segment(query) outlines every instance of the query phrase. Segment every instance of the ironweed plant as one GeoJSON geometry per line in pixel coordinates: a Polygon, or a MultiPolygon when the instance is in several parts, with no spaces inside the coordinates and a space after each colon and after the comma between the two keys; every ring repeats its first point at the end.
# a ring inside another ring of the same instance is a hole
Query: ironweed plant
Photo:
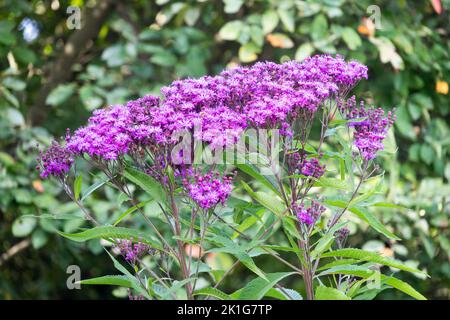
{"type": "Polygon", "coordinates": [[[396,118],[392,113],[366,106],[348,94],[360,80],[368,77],[366,67],[355,61],[347,62],[339,56],[318,55],[300,62],[292,61],[281,64],[266,62],[224,71],[218,75],[176,81],[161,90],[162,98],[147,96],[127,103],[94,111],[86,126],[66,135],[64,143],[55,142],[37,158],[42,178],[52,176],[59,180],[70,198],[81,208],[92,227],[75,234],[60,233],[65,237],[80,242],[98,238],[105,239],[112,249],[107,251],[121,275],[82,280],[81,284],[107,284],[127,287],[140,298],[155,299],[213,298],[220,299],[260,299],[264,297],[285,299],[370,299],[386,288],[395,288],[417,299],[426,299],[418,292],[392,274],[401,270],[418,274],[423,271],[374,253],[347,247],[348,215],[352,214],[389,239],[400,240],[367,209],[371,206],[390,208],[396,206],[377,200],[376,196],[383,174],[376,162],[377,154],[383,151],[383,141],[396,118]],[[83,205],[83,200],[104,184],[118,189],[129,203],[129,209],[102,225],[83,205]],[[225,293],[219,287],[240,263],[258,276],[234,293],[225,293]],[[100,171],[105,179],[86,189],[82,188],[82,175],[75,170],[79,159],[86,161],[94,172],[100,171]],[[225,270],[211,264],[209,258],[220,252],[235,256],[234,264],[225,270]],[[268,273],[256,265],[254,257],[269,254],[279,271],[268,273]],[[288,277],[303,279],[303,293],[280,284],[288,277]],[[132,218],[145,220],[146,229],[133,228],[132,218]],[[320,137],[310,137],[313,125],[320,127],[320,137]],[[144,208],[150,205],[153,209],[150,215],[144,208]],[[121,264],[119,254],[128,267],[121,264]]]}

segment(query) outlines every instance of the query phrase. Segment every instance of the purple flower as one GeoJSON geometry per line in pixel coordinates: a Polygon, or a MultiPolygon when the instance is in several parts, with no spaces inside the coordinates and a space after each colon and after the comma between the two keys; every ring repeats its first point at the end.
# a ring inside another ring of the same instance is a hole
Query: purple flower
{"type": "Polygon", "coordinates": [[[336,239],[338,246],[341,247],[344,245],[347,238],[350,232],[350,231],[347,227],[343,227],[335,232],[334,235],[334,236],[336,239]]]}
{"type": "Polygon", "coordinates": [[[298,219],[302,224],[311,225],[314,223],[314,218],[310,215],[308,211],[301,206],[301,207],[298,208],[296,214],[298,219]]]}
{"type": "Polygon", "coordinates": [[[289,125],[298,115],[300,110],[315,112],[324,101],[348,90],[363,78],[367,78],[367,68],[356,62],[347,62],[340,56],[319,55],[307,59],[303,62],[291,61],[281,64],[269,62],[259,62],[250,67],[241,67],[225,71],[214,77],[207,76],[196,79],[177,80],[161,90],[163,97],[162,102],[156,96],[146,96],[123,105],[117,105],[95,111],[85,127],[79,128],[69,140],[67,146],[69,151],[78,155],[84,154],[104,160],[114,160],[138,146],[159,146],[178,143],[173,133],[192,130],[197,126],[201,129],[194,137],[208,143],[214,148],[235,144],[246,127],[267,128],[279,128],[283,134],[290,136],[293,132],[289,125]]]}
{"type": "Polygon", "coordinates": [[[303,204],[299,205],[295,203],[292,206],[300,223],[308,225],[311,225],[315,223],[320,217],[322,213],[326,210],[324,206],[323,206],[318,202],[313,200],[312,199],[311,204],[308,208],[305,208],[303,204]]]}
{"type": "Polygon", "coordinates": [[[396,118],[393,112],[388,112],[386,117],[384,110],[380,108],[366,108],[361,100],[359,107],[357,106],[355,97],[353,96],[348,99],[345,105],[340,105],[340,110],[346,119],[363,119],[358,121],[349,121],[347,125],[354,128],[354,143],[357,148],[365,160],[375,159],[377,151],[384,150],[383,142],[389,129],[393,124],[396,118]]]}
{"type": "Polygon", "coordinates": [[[305,159],[301,164],[300,162],[300,167],[299,169],[300,173],[306,176],[313,177],[317,179],[321,177],[324,174],[325,170],[325,166],[321,166],[318,159],[316,158],[312,158],[310,159],[305,159]]]}
{"type": "Polygon", "coordinates": [[[162,129],[157,125],[153,125],[152,110],[159,104],[159,98],[152,96],[147,96],[140,99],[128,102],[126,105],[119,105],[113,106],[103,109],[95,110],[92,117],[88,121],[88,125],[77,130],[69,140],[66,147],[75,154],[86,154],[92,157],[98,157],[104,160],[115,160],[119,155],[126,154],[134,145],[143,145],[162,142],[166,139],[162,134],[162,129]]]}
{"type": "Polygon", "coordinates": [[[208,210],[220,203],[224,205],[232,190],[232,183],[233,177],[227,177],[225,176],[221,177],[219,172],[211,172],[204,174],[195,171],[191,169],[185,172],[185,177],[183,180],[183,184],[189,195],[202,209],[208,210]]]}
{"type": "Polygon", "coordinates": [[[48,149],[44,152],[40,151],[40,155],[37,159],[38,165],[37,169],[41,171],[40,175],[42,178],[46,178],[50,175],[57,177],[63,177],[69,172],[72,165],[74,161],[73,157],[66,147],[64,147],[54,140],[48,149]]]}
{"type": "Polygon", "coordinates": [[[325,166],[322,166],[317,158],[306,158],[306,154],[301,154],[298,152],[293,152],[288,154],[288,164],[290,167],[291,172],[295,173],[299,173],[307,177],[312,177],[318,179],[324,174],[325,170],[325,166]]]}
{"type": "Polygon", "coordinates": [[[117,240],[115,247],[120,250],[120,254],[124,257],[126,261],[134,265],[140,259],[144,256],[150,253],[151,249],[147,244],[143,243],[139,240],[137,243],[133,243],[133,239],[128,240],[125,239],[121,240],[117,240]]]}

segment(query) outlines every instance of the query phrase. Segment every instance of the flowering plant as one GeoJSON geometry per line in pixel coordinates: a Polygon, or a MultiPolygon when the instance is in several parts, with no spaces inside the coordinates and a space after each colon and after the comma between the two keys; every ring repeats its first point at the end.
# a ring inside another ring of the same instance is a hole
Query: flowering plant
{"type": "Polygon", "coordinates": [[[423,271],[374,253],[347,247],[348,228],[347,213],[353,214],[389,239],[399,239],[366,209],[370,206],[391,207],[395,205],[374,200],[382,174],[375,160],[395,119],[393,113],[365,106],[348,94],[362,78],[367,78],[367,68],[356,61],[347,62],[341,57],[323,56],[308,57],[304,62],[291,61],[281,64],[266,62],[225,71],[216,76],[176,81],[161,90],[162,98],[147,96],[127,103],[95,111],[87,125],[67,134],[64,143],[54,142],[38,159],[42,177],[55,176],[69,196],[80,208],[93,227],[76,234],[60,233],[75,242],[98,238],[105,239],[112,248],[110,256],[121,275],[82,280],[83,284],[108,284],[128,287],[142,298],[157,299],[212,297],[223,299],[260,299],[266,296],[282,299],[300,299],[303,294],[279,284],[284,278],[297,276],[303,280],[306,299],[334,299],[369,298],[391,286],[417,299],[425,298],[405,282],[380,272],[380,266],[416,273],[423,271]],[[131,206],[124,212],[101,222],[83,206],[83,200],[104,184],[120,191],[131,206]],[[258,276],[242,288],[231,294],[224,293],[219,286],[239,263],[258,276]],[[93,170],[100,171],[105,179],[83,190],[82,175],[77,173],[76,163],[85,160],[93,170]],[[258,255],[268,255],[290,272],[264,272],[254,261],[258,255]],[[218,254],[234,255],[234,264],[224,269],[207,260],[218,254]],[[145,229],[119,226],[128,222],[133,215],[146,223],[145,229]],[[113,253],[121,254],[129,269],[121,264],[113,253]],[[319,127],[320,136],[311,137],[313,125],[319,127]],[[149,206],[153,209],[151,215],[144,209],[149,206]],[[332,150],[337,145],[342,146],[338,152],[332,150]]]}

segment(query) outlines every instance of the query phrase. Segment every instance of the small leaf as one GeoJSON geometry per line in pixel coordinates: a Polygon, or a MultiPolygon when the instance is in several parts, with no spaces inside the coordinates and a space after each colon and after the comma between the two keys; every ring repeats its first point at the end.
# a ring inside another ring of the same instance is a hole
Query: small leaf
{"type": "Polygon", "coordinates": [[[278,11],[278,14],[285,28],[291,33],[295,31],[295,10],[291,10],[283,9],[280,8],[278,11]]]}
{"type": "Polygon", "coordinates": [[[133,206],[121,214],[116,220],[113,224],[113,226],[115,226],[126,217],[138,209],[142,207],[149,202],[151,201],[149,200],[141,202],[140,203],[134,206],[133,206]]]}
{"type": "Polygon", "coordinates": [[[162,189],[161,184],[149,175],[141,171],[129,167],[124,170],[124,177],[137,185],[143,190],[150,195],[157,201],[160,202],[165,203],[165,194],[162,189]]]}
{"type": "Polygon", "coordinates": [[[86,189],[81,195],[82,195],[80,201],[82,201],[85,199],[92,193],[99,188],[111,180],[108,177],[107,179],[99,181],[95,183],[86,189]]]}
{"type": "Polygon", "coordinates": [[[16,237],[24,237],[28,235],[32,232],[35,227],[37,223],[37,219],[33,217],[18,217],[14,222],[12,226],[12,234],[16,237]]]}
{"type": "Polygon", "coordinates": [[[238,253],[233,254],[240,262],[257,275],[263,279],[267,279],[265,273],[258,267],[257,266],[251,257],[246,253],[242,252],[238,252],[238,253]]]}
{"type": "Polygon", "coordinates": [[[267,34],[273,31],[277,26],[279,22],[279,17],[275,10],[267,10],[262,16],[262,20],[261,20],[263,32],[265,34],[267,34]]]}
{"type": "Polygon", "coordinates": [[[75,200],[78,200],[81,192],[82,186],[82,175],[78,175],[76,179],[75,178],[74,187],[74,194],[75,200]]]}
{"type": "Polygon", "coordinates": [[[131,281],[126,276],[122,275],[105,275],[107,276],[95,277],[97,278],[86,279],[79,281],[80,284],[87,285],[112,285],[133,288],[133,285],[131,281]]]}
{"type": "Polygon", "coordinates": [[[356,31],[349,27],[345,27],[342,34],[342,37],[345,42],[350,50],[354,50],[363,44],[360,37],[356,31]]]}
{"type": "Polygon", "coordinates": [[[236,40],[239,36],[244,25],[242,21],[238,20],[234,20],[227,23],[219,30],[219,37],[223,39],[224,40],[236,40]]]}
{"type": "Polygon", "coordinates": [[[231,300],[231,297],[218,289],[212,287],[208,287],[206,288],[200,289],[195,291],[193,294],[194,295],[202,295],[211,296],[216,298],[220,300],[231,300]]]}
{"type": "Polygon", "coordinates": [[[223,0],[223,1],[225,5],[224,9],[225,13],[230,14],[237,13],[240,9],[244,2],[243,0],[223,0]]]}
{"type": "Polygon", "coordinates": [[[242,62],[247,63],[254,61],[257,59],[257,55],[261,50],[258,46],[253,43],[250,42],[240,47],[239,52],[239,58],[242,62]]]}
{"type": "Polygon", "coordinates": [[[263,184],[264,185],[279,195],[280,193],[277,188],[276,186],[276,182],[271,180],[270,178],[261,174],[254,165],[250,164],[239,164],[239,163],[235,165],[238,169],[244,172],[263,184]]]}
{"type": "Polygon", "coordinates": [[[349,189],[349,185],[345,181],[338,179],[334,178],[330,178],[322,177],[314,183],[314,186],[318,186],[327,188],[331,188],[339,190],[347,190],[349,189]]]}
{"type": "Polygon", "coordinates": [[[61,84],[51,91],[46,100],[46,103],[53,106],[57,106],[60,105],[72,96],[75,91],[75,84],[61,84]]]}
{"type": "Polygon", "coordinates": [[[320,286],[316,288],[315,296],[316,300],[352,300],[342,292],[334,288],[327,287],[323,286],[320,286]]]}
{"type": "Polygon", "coordinates": [[[247,184],[243,181],[241,181],[241,183],[246,190],[253,199],[254,199],[270,211],[277,215],[277,216],[281,216],[285,212],[285,208],[282,202],[273,196],[265,192],[254,192],[248,184],[247,184]]]}
{"type": "Polygon", "coordinates": [[[240,292],[238,296],[238,300],[257,300],[262,299],[269,290],[276,284],[283,279],[295,273],[296,272],[281,272],[277,273],[270,273],[266,275],[268,281],[261,278],[257,278],[248,283],[240,292]]]}
{"type": "MultiPolygon", "coordinates": [[[[367,210],[361,207],[350,207],[348,210],[370,225],[373,229],[379,232],[385,236],[390,239],[400,240],[401,239],[391,232],[372,214],[367,210]]],[[[343,208],[347,207],[347,202],[340,200],[333,200],[327,199],[329,200],[325,200],[325,203],[336,207],[343,208]]]]}
{"type": "Polygon", "coordinates": [[[308,57],[314,52],[314,48],[311,43],[307,42],[305,43],[304,43],[297,48],[295,55],[295,59],[299,61],[303,61],[304,59],[308,57]]]}
{"type": "Polygon", "coordinates": [[[150,300],[151,298],[146,290],[140,284],[136,278],[123,266],[107,251],[105,250],[113,262],[116,269],[124,274],[129,280],[133,288],[145,297],[150,300]]]}

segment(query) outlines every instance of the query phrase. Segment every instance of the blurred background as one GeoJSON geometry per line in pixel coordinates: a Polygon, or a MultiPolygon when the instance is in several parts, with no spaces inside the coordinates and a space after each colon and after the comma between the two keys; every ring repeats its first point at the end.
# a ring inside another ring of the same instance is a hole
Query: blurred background
{"type": "MultiPolygon", "coordinates": [[[[450,0],[354,0],[327,0],[307,1],[285,0],[203,0],[175,1],[51,0],[45,1],[1,0],[0,5],[0,299],[88,299],[125,297],[127,292],[109,287],[85,287],[81,290],[67,290],[67,265],[76,264],[82,266],[82,278],[114,273],[113,267],[97,239],[82,245],[61,238],[54,231],[74,232],[84,223],[80,212],[67,199],[56,183],[41,180],[35,169],[36,144],[48,145],[52,138],[64,135],[66,128],[74,129],[83,124],[92,110],[111,104],[119,104],[149,93],[159,94],[159,89],[175,79],[219,73],[224,68],[266,60],[281,62],[291,59],[303,60],[307,56],[318,53],[341,54],[348,59],[357,59],[369,66],[369,81],[364,81],[357,87],[357,94],[371,103],[388,109],[397,108],[396,134],[389,137],[388,148],[398,151],[392,156],[382,157],[381,165],[386,171],[384,191],[388,201],[401,205],[407,208],[374,210],[381,221],[403,240],[395,242],[387,240],[360,223],[352,223],[352,244],[425,268],[432,278],[425,281],[412,275],[402,275],[404,279],[430,299],[450,299],[450,248],[449,229],[450,205],[450,97],[449,92],[450,72],[450,0]]],[[[107,188],[86,201],[99,220],[124,208],[122,201],[112,189],[107,188]]],[[[399,299],[405,297],[392,289],[379,294],[379,299],[399,299]]],[[[229,289],[236,289],[242,276],[235,276],[226,283],[229,289]]],[[[268,263],[262,258],[257,262],[263,270],[268,263]]]]}

